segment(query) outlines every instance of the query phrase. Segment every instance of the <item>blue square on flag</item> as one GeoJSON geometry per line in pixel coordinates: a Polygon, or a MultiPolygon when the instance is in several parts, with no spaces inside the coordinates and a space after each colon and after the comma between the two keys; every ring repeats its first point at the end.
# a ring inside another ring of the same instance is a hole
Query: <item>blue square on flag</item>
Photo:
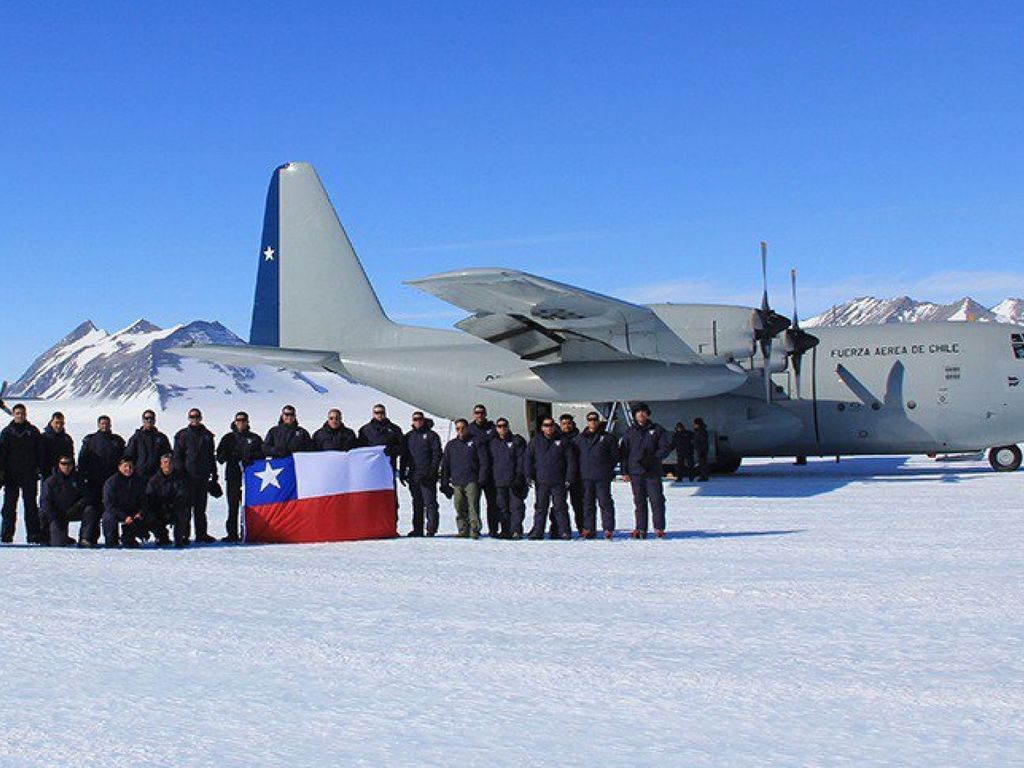
{"type": "Polygon", "coordinates": [[[297,499],[297,481],[294,458],[288,457],[280,459],[261,459],[253,463],[245,473],[245,497],[247,506],[257,506],[291,501],[297,499]]]}

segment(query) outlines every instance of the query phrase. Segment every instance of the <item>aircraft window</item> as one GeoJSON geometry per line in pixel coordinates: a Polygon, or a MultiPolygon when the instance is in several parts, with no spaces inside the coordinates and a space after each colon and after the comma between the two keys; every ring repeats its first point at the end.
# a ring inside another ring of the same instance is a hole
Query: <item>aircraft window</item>
{"type": "Polygon", "coordinates": [[[915,409],[917,406],[916,401],[910,400],[912,401],[908,401],[907,405],[909,409],[915,409]]]}
{"type": "Polygon", "coordinates": [[[1018,359],[1024,359],[1024,334],[1015,333],[1011,335],[1011,344],[1015,358],[1018,359]]]}

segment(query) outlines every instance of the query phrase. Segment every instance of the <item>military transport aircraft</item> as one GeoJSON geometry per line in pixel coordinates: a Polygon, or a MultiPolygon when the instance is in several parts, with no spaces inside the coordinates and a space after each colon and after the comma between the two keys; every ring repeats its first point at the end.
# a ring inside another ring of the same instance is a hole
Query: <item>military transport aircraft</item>
{"type": "MultiPolygon", "coordinates": [[[[988,449],[992,468],[1010,472],[1022,463],[1018,442],[1024,439],[1024,328],[1009,325],[956,322],[820,328],[813,335],[798,326],[793,272],[793,321],[771,309],[766,287],[759,307],[700,304],[638,305],[505,267],[467,269],[413,280],[409,283],[470,313],[453,331],[396,324],[386,316],[314,169],[306,163],[288,163],[274,170],[267,197],[249,346],[193,345],[176,352],[228,364],[269,364],[296,370],[330,370],[448,419],[463,416],[479,401],[494,415],[506,415],[515,428],[531,432],[543,415],[599,409],[608,417],[613,431],[629,420],[629,402],[648,401],[655,419],[668,428],[701,415],[712,428],[712,459],[720,470],[735,471],[743,457],[935,453],[988,449]]],[[[766,272],[766,247],[762,244],[762,278],[766,272]]]]}

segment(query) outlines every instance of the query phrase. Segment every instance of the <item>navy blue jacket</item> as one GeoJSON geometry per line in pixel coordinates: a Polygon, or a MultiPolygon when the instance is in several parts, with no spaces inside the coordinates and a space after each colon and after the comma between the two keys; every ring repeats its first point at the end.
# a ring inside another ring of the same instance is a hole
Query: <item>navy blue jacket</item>
{"type": "Polygon", "coordinates": [[[474,421],[471,420],[468,425],[467,432],[469,436],[474,438],[485,444],[496,437],[496,428],[491,420],[485,420],[484,425],[479,425],[474,421]]]}
{"type": "Polygon", "coordinates": [[[317,451],[348,451],[358,446],[359,442],[356,433],[351,429],[343,424],[335,429],[326,423],[311,436],[317,451]]]}
{"type": "Polygon", "coordinates": [[[619,449],[617,439],[602,428],[595,432],[585,430],[576,437],[575,444],[579,465],[579,475],[582,480],[593,481],[609,481],[614,478],[616,466],[619,460],[619,449]]]}
{"type": "Polygon", "coordinates": [[[297,424],[293,425],[288,425],[280,423],[268,431],[263,445],[266,456],[272,458],[283,458],[298,452],[312,451],[315,447],[307,430],[297,424]]]}
{"type": "Polygon", "coordinates": [[[107,479],[117,471],[118,464],[124,453],[125,445],[123,438],[112,432],[103,433],[98,431],[84,437],[79,453],[78,469],[85,477],[92,493],[97,501],[101,500],[104,485],[107,479]]]}
{"type": "Polygon", "coordinates": [[[159,517],[166,517],[165,513],[187,506],[188,502],[188,488],[186,478],[182,473],[175,469],[168,476],[159,471],[148,480],[145,487],[145,496],[148,509],[159,517]]]}
{"type": "Polygon", "coordinates": [[[427,481],[434,481],[438,478],[443,454],[440,438],[432,428],[433,422],[428,419],[421,428],[411,430],[404,435],[403,442],[403,448],[400,467],[400,476],[403,480],[416,482],[427,481]]]}
{"type": "Polygon", "coordinates": [[[489,462],[485,444],[469,436],[463,439],[457,437],[449,441],[443,452],[441,472],[442,482],[457,486],[463,486],[473,483],[485,484],[489,473],[489,462]]]}
{"type": "Polygon", "coordinates": [[[523,465],[523,460],[527,447],[525,439],[521,436],[511,433],[503,440],[497,434],[486,444],[490,455],[491,471],[491,477],[495,485],[501,487],[510,487],[525,483],[525,473],[523,465]]]}
{"type": "Polygon", "coordinates": [[[117,472],[106,481],[103,487],[103,503],[105,513],[111,513],[118,522],[123,522],[129,515],[133,516],[142,512],[146,503],[147,480],[134,474],[127,478],[117,472]]]}
{"type": "Polygon", "coordinates": [[[643,428],[635,423],[628,428],[621,442],[620,448],[622,468],[624,473],[630,476],[660,478],[663,474],[662,463],[672,450],[671,440],[665,428],[649,420],[643,428]]]}
{"type": "Polygon", "coordinates": [[[372,420],[361,427],[358,433],[360,445],[365,446],[384,446],[388,456],[397,457],[401,449],[401,442],[403,434],[401,428],[385,417],[380,421],[372,420]]]}
{"type": "Polygon", "coordinates": [[[42,440],[42,461],[40,469],[44,478],[48,478],[57,467],[60,456],[69,456],[74,458],[74,442],[72,438],[66,431],[57,433],[49,424],[44,429],[41,436],[42,440]]]}
{"type": "Polygon", "coordinates": [[[43,519],[54,520],[63,519],[69,510],[78,502],[88,497],[88,493],[85,480],[76,470],[65,476],[59,470],[55,470],[42,484],[40,499],[40,513],[43,519]]]}
{"type": "Polygon", "coordinates": [[[240,482],[243,474],[243,469],[264,456],[263,441],[258,434],[248,429],[243,432],[239,431],[233,422],[230,431],[222,436],[216,450],[216,460],[225,465],[225,477],[230,482],[240,482]]]}
{"type": "Polygon", "coordinates": [[[18,424],[12,421],[0,434],[0,467],[3,471],[6,480],[18,482],[37,482],[44,462],[43,443],[39,430],[29,422],[18,424]]]}
{"type": "Polygon", "coordinates": [[[135,460],[135,473],[147,478],[159,471],[159,464],[161,456],[172,452],[170,440],[166,435],[154,427],[153,429],[138,428],[129,440],[124,451],[124,456],[135,460]]]}
{"type": "Polygon", "coordinates": [[[693,448],[699,461],[707,461],[709,450],[709,436],[706,429],[696,428],[693,433],[693,448]]]}
{"type": "Polygon", "coordinates": [[[215,453],[214,434],[202,424],[195,426],[189,426],[179,430],[174,439],[174,463],[177,468],[193,479],[199,480],[216,479],[218,474],[215,453]]]}
{"type": "Polygon", "coordinates": [[[524,472],[530,480],[543,485],[557,485],[574,482],[578,476],[575,451],[570,439],[557,431],[550,439],[542,433],[535,436],[528,445],[524,457],[524,472]]]}

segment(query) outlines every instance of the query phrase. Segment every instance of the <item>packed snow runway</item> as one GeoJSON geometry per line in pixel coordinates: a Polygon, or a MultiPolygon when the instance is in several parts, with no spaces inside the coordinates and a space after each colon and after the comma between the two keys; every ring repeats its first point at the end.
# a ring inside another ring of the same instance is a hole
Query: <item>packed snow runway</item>
{"type": "MultiPolygon", "coordinates": [[[[186,551],[62,551],[13,546],[0,549],[3,619],[0,630],[0,765],[23,765],[672,765],[1020,765],[1024,757],[1024,624],[1021,474],[995,475],[982,461],[942,464],[925,459],[863,458],[793,467],[787,462],[761,462],[703,486],[669,487],[669,537],[664,541],[517,542],[456,540],[450,504],[442,513],[444,538],[304,546],[198,548],[186,551]]],[[[620,533],[632,526],[628,486],[616,483],[620,533]]],[[[403,498],[401,532],[408,530],[409,499],[403,498]]],[[[222,530],[223,506],[216,506],[213,528],[222,530]]]]}

